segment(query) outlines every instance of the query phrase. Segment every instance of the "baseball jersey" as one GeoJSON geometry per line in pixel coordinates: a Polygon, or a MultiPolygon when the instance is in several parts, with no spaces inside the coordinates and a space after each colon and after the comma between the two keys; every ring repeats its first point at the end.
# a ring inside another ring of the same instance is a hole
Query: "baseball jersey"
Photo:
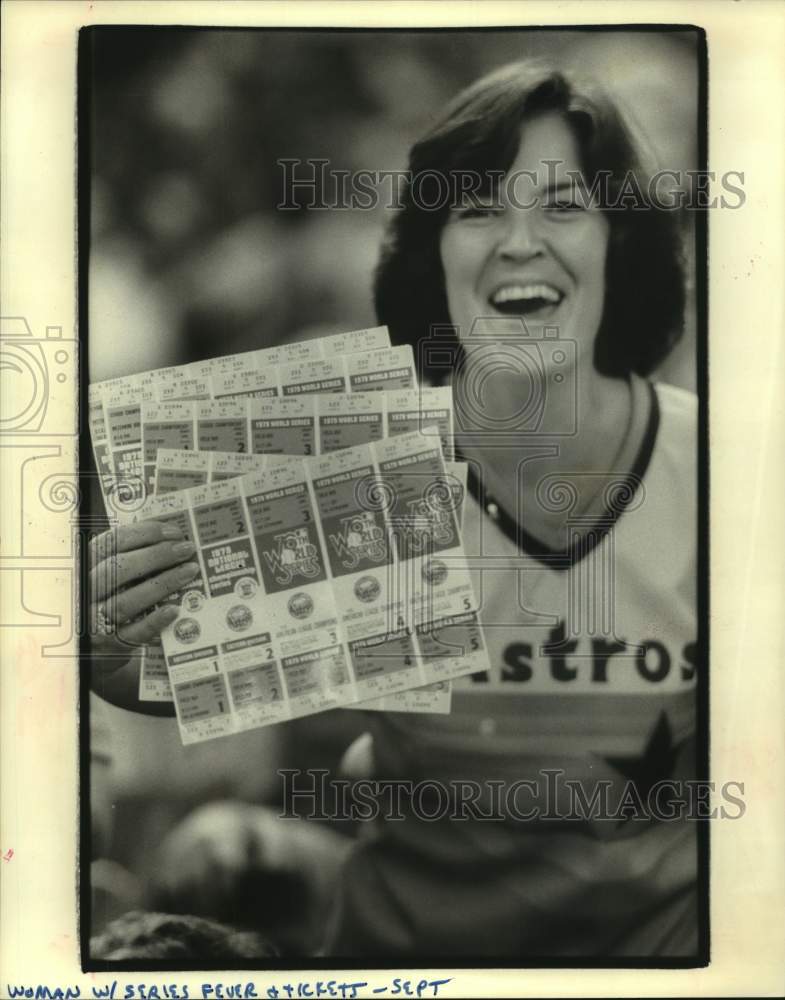
{"type": "MultiPolygon", "coordinates": [[[[569,475],[538,483],[539,501],[566,505],[565,547],[553,551],[522,532],[485,492],[477,469],[464,514],[464,546],[469,552],[491,670],[455,684],[452,713],[446,716],[391,713],[373,717],[375,777],[441,783],[452,797],[452,812],[445,816],[442,791],[423,788],[419,818],[409,808],[403,821],[387,821],[355,850],[344,872],[331,949],[335,955],[588,956],[682,956],[696,953],[696,824],[684,818],[666,821],[638,811],[661,781],[694,778],[694,705],[698,660],[696,644],[696,399],[690,392],[632,378],[634,411],[642,415],[642,431],[620,475],[606,476],[604,513],[588,524],[570,515],[569,475]],[[607,795],[605,816],[594,815],[585,803],[600,789],[607,795]],[[454,802],[478,787],[474,807],[457,814],[454,802]]],[[[460,631],[439,638],[460,645],[460,631]]]]}

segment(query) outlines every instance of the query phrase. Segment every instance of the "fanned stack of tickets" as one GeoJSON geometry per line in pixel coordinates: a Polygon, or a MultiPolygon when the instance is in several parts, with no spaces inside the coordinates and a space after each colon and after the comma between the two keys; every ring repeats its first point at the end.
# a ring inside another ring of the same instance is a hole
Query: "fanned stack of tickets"
{"type": "Polygon", "coordinates": [[[145,700],[174,700],[182,741],[192,743],[337,707],[426,712],[449,712],[451,679],[489,667],[460,535],[466,467],[452,461],[452,402],[449,388],[418,387],[411,347],[390,347],[386,326],[128,376],[89,386],[90,430],[109,518],[125,523],[147,519],[174,523],[195,546],[200,575],[169,600],[181,614],[163,633],[161,645],[144,649],[139,694],[145,700]]]}

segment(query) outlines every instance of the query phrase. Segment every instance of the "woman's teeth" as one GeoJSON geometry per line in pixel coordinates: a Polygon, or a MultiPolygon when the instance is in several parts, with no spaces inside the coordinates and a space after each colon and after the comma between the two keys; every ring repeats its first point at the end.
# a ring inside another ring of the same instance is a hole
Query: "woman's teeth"
{"type": "Polygon", "coordinates": [[[506,285],[496,290],[490,298],[491,306],[504,313],[517,315],[533,313],[542,309],[558,306],[563,298],[563,294],[552,286],[543,283],[525,285],[515,284],[506,285]]]}

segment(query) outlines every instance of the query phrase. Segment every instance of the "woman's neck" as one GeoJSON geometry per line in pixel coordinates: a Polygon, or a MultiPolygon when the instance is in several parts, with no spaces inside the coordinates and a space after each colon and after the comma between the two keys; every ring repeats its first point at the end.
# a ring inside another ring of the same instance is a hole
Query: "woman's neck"
{"type": "Polygon", "coordinates": [[[480,404],[468,397],[465,383],[455,384],[456,440],[460,454],[477,465],[486,489],[510,515],[524,521],[524,529],[544,543],[560,546],[567,514],[592,511],[596,497],[603,498],[603,477],[610,473],[625,474],[642,436],[642,422],[634,420],[631,387],[627,379],[606,377],[596,372],[567,389],[554,393],[539,408],[521,403],[522,394],[531,392],[532,386],[520,377],[507,374],[494,378],[492,389],[487,385],[480,404]],[[557,475],[569,481],[577,499],[568,511],[550,509],[537,498],[537,487],[546,477],[557,475]],[[521,409],[519,427],[508,417],[521,409]]]}

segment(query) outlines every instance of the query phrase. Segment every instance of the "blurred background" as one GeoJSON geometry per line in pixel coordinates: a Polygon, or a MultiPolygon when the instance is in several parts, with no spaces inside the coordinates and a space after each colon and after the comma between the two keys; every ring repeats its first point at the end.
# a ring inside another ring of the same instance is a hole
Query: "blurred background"
{"type": "MultiPolygon", "coordinates": [[[[374,210],[278,211],[284,192],[282,158],[327,158],[333,170],[403,170],[409,147],[453,95],[481,74],[506,62],[530,55],[548,56],[598,76],[642,125],[662,166],[682,170],[696,167],[697,74],[693,33],[535,31],[331,32],[106,28],[92,34],[92,239],[90,257],[90,380],[259,347],[312,334],[374,325],[370,283],[389,210],[382,199],[374,210]]],[[[666,368],[669,380],[692,386],[692,338],[666,368]]]]}
{"type": "MultiPolygon", "coordinates": [[[[327,333],[375,325],[370,284],[389,210],[383,197],[375,210],[278,211],[284,192],[281,158],[324,158],[333,170],[403,170],[409,147],[457,90],[492,68],[525,56],[544,55],[598,76],[641,124],[662,167],[685,170],[697,168],[697,64],[693,32],[462,31],[437,32],[205,30],[130,27],[93,30],[90,43],[91,169],[89,193],[92,215],[89,261],[89,376],[91,381],[327,333]]],[[[134,716],[93,699],[93,805],[96,818],[96,931],[112,914],[150,900],[162,861],[156,851],[178,821],[200,804],[225,798],[280,807],[279,766],[335,768],[345,748],[363,730],[362,713],[337,712],[183,749],[173,721],[134,716]]],[[[683,212],[690,292],[685,337],[658,376],[691,389],[695,385],[692,220],[683,212]]]]}

